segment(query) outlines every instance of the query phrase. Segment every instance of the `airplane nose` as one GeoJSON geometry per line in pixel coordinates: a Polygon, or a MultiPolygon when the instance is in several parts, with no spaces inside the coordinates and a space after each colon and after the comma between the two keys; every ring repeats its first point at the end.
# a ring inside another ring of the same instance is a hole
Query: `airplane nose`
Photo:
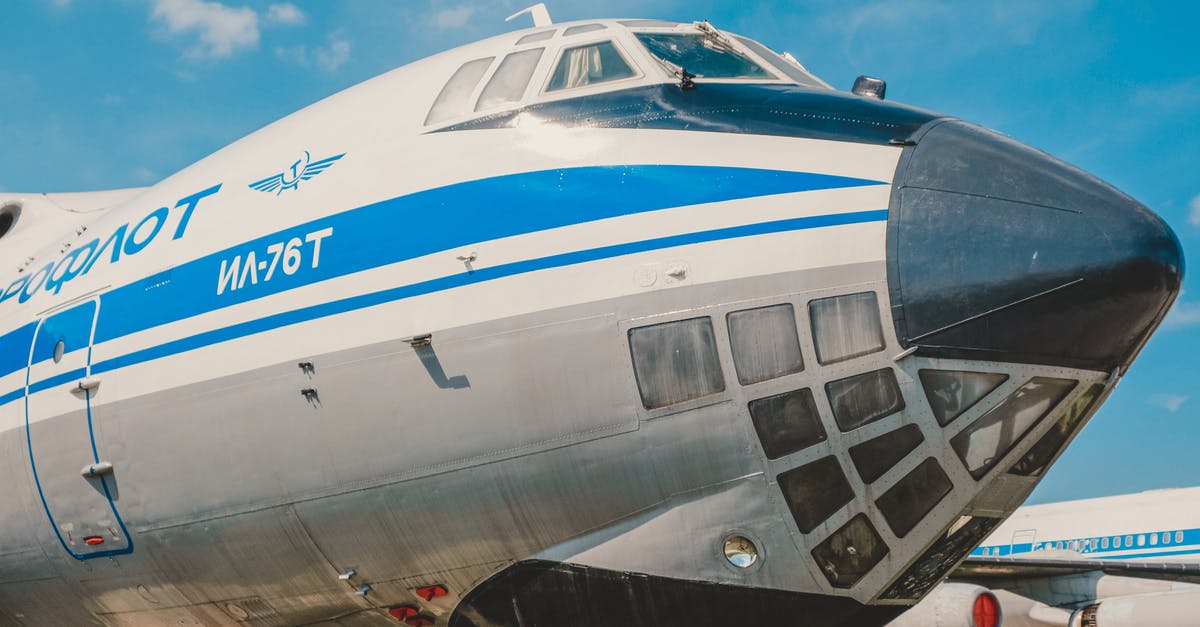
{"type": "Polygon", "coordinates": [[[1179,293],[1185,264],[1179,240],[1169,226],[1149,209],[1090,174],[1002,135],[958,120],[937,120],[918,131],[899,161],[890,204],[888,231],[888,276],[895,327],[902,344],[928,356],[1044,364],[1108,371],[1128,365],[1179,293]]]}

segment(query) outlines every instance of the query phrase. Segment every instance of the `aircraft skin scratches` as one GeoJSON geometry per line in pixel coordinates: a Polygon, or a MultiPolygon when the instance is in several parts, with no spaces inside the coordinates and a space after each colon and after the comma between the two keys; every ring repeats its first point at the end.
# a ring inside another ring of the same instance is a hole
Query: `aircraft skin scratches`
{"type": "Polygon", "coordinates": [[[12,624],[192,624],[701,625],[884,624],[920,599],[1019,504],[1113,388],[1178,294],[1184,262],[1175,234],[1149,210],[1093,177],[1006,138],[941,114],[833,90],[784,57],[707,25],[598,19],[510,33],[421,60],[344,91],[260,130],[150,188],[72,200],[95,211],[75,225],[41,195],[5,195],[0,210],[16,216],[0,244],[0,432],[0,618],[12,624]]]}

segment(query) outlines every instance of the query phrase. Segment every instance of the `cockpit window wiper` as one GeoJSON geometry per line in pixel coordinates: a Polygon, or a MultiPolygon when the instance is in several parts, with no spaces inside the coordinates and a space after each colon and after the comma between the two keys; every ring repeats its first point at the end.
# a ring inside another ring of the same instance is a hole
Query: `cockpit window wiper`
{"type": "Polygon", "coordinates": [[[695,28],[705,34],[710,45],[741,56],[741,53],[731,39],[706,20],[702,21],[694,22],[695,28]]]}
{"type": "Polygon", "coordinates": [[[680,88],[685,91],[693,90],[696,86],[693,80],[696,76],[689,72],[684,68],[665,59],[657,55],[651,54],[652,57],[662,65],[677,78],[680,80],[680,88]]]}
{"type": "Polygon", "coordinates": [[[681,88],[688,89],[695,87],[694,78],[727,79],[761,79],[774,80],[775,76],[749,58],[727,37],[705,22],[696,24],[697,31],[691,32],[672,31],[666,32],[634,32],[635,36],[645,49],[679,79],[681,88]]]}

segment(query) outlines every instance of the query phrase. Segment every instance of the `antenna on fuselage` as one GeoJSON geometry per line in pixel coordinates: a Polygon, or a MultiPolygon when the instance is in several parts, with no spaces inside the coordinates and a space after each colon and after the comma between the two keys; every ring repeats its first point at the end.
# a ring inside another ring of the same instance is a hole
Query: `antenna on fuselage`
{"type": "Polygon", "coordinates": [[[550,26],[552,22],[547,9],[544,3],[538,3],[522,10],[507,17],[505,21],[510,21],[526,13],[530,14],[536,27],[550,26]]]}

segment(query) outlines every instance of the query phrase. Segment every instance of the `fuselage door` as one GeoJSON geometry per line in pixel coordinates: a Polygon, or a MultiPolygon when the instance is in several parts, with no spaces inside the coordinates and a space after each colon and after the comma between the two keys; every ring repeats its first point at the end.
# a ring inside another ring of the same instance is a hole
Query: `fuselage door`
{"type": "Polygon", "coordinates": [[[64,549],[79,560],[129,553],[132,546],[116,506],[117,486],[113,468],[96,445],[97,414],[93,399],[100,393],[99,381],[91,376],[91,346],[100,303],[94,298],[52,314],[42,320],[34,336],[30,353],[26,394],[26,425],[33,476],[48,520],[64,549]]]}
{"type": "Polygon", "coordinates": [[[1013,535],[1011,547],[1011,553],[1013,554],[1029,552],[1033,550],[1036,537],[1036,529],[1016,530],[1013,535]]]}

